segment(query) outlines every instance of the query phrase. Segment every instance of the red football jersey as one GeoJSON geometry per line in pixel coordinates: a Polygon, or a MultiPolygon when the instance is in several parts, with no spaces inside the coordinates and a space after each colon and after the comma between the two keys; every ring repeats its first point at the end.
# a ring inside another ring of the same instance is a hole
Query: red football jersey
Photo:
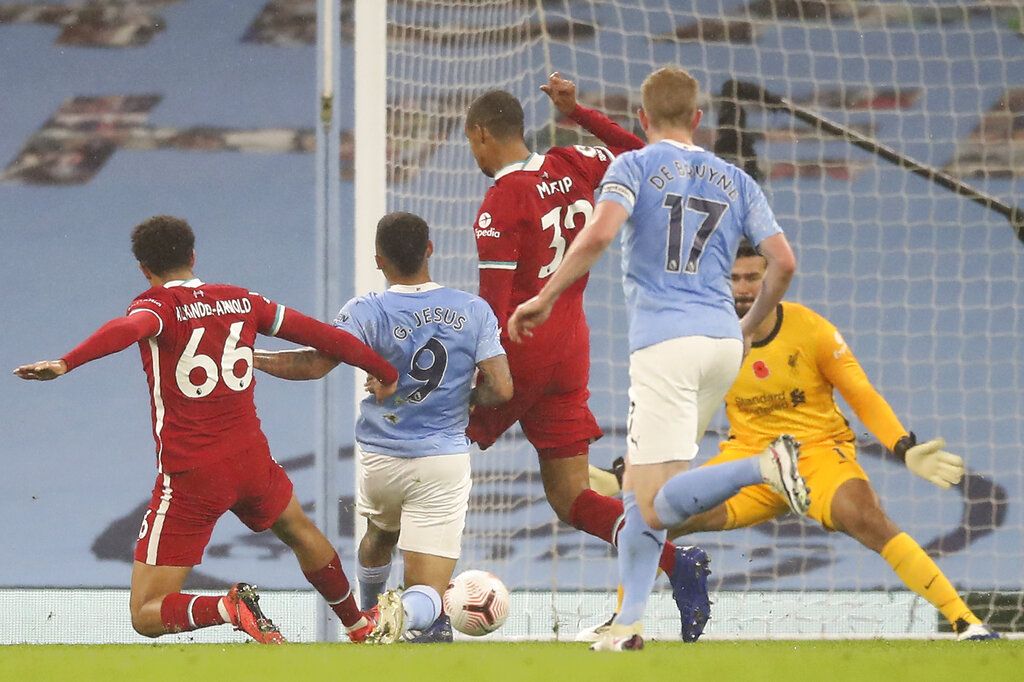
{"type": "Polygon", "coordinates": [[[153,426],[159,472],[164,473],[180,472],[251,446],[263,438],[254,402],[253,349],[256,333],[275,335],[284,317],[284,308],[247,289],[225,284],[206,284],[195,279],[152,288],[138,296],[128,308],[127,315],[153,314],[161,321],[158,335],[138,342],[151,393],[153,426]]]}
{"type": "Polygon", "coordinates": [[[594,210],[594,193],[614,156],[604,147],[571,146],[551,148],[545,155],[533,154],[523,162],[504,168],[495,175],[495,184],[487,193],[479,210],[474,227],[480,270],[480,294],[492,307],[502,327],[502,339],[511,360],[541,366],[557,362],[572,352],[588,334],[583,308],[583,294],[588,277],[579,278],[556,302],[550,318],[520,345],[510,342],[507,335],[507,320],[518,305],[537,294],[561,263],[569,246],[588,220],[594,210]]]}

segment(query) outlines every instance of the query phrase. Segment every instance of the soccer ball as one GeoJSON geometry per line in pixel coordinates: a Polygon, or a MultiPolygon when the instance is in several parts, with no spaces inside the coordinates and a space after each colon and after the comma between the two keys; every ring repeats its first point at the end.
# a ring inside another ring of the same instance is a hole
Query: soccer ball
{"type": "Polygon", "coordinates": [[[461,573],[453,579],[443,597],[444,608],[451,620],[452,626],[462,633],[473,636],[480,636],[496,631],[506,620],[509,612],[510,598],[507,588],[499,578],[489,572],[481,570],[469,570],[461,573]]]}

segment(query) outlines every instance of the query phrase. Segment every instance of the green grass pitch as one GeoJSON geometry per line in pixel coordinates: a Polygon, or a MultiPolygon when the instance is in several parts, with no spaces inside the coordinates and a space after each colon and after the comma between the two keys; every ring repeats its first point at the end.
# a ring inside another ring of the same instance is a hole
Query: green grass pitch
{"type": "Polygon", "coordinates": [[[705,642],[693,645],[671,642],[652,642],[643,652],[616,654],[588,652],[585,645],[566,643],[459,643],[452,645],[399,645],[388,647],[313,644],[267,647],[256,645],[212,645],[0,646],[0,681],[132,682],[160,681],[189,682],[254,682],[262,680],[284,680],[289,682],[408,681],[414,682],[480,680],[484,682],[550,680],[557,682],[593,682],[599,680],[638,682],[661,680],[713,682],[719,680],[867,681],[932,682],[957,679],[994,681],[1024,679],[1024,640],[959,644],[953,641],[705,642]]]}

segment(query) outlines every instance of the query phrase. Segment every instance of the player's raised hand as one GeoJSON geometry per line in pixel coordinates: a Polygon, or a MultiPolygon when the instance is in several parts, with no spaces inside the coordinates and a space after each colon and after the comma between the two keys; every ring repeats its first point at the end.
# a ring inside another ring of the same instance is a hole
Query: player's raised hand
{"type": "Polygon", "coordinates": [[[907,448],[905,461],[907,468],[915,474],[941,488],[946,489],[961,482],[965,470],[962,458],[945,450],[946,444],[943,438],[938,438],[907,448]]]}
{"type": "Polygon", "coordinates": [[[397,380],[391,384],[385,385],[378,379],[372,376],[368,376],[365,383],[365,388],[367,392],[373,394],[378,403],[382,403],[396,392],[398,383],[397,380]]]}
{"type": "Polygon", "coordinates": [[[41,361],[34,363],[20,366],[12,372],[20,378],[27,380],[33,380],[46,381],[58,378],[67,372],[67,366],[64,360],[53,360],[49,361],[41,361]]]}
{"type": "Polygon", "coordinates": [[[559,111],[563,114],[568,115],[574,110],[577,104],[576,93],[576,87],[573,81],[561,77],[560,73],[556,71],[549,75],[549,79],[547,83],[540,86],[540,89],[547,94],[559,111]]]}
{"type": "Polygon", "coordinates": [[[514,342],[519,343],[527,337],[532,337],[532,329],[544,323],[550,315],[553,304],[544,302],[539,296],[535,296],[518,306],[508,321],[508,330],[510,338],[514,342]]]}

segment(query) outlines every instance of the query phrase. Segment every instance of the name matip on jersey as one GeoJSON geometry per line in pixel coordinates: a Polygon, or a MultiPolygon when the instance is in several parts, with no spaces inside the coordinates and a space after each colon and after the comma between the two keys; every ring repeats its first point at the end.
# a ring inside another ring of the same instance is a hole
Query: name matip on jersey
{"type": "Polygon", "coordinates": [[[819,314],[800,304],[785,302],[778,307],[777,324],[766,338],[754,344],[725,400],[730,429],[729,441],[723,441],[723,447],[732,442],[762,448],[781,434],[789,434],[805,445],[833,442],[853,441],[855,436],[835,400],[834,389],[838,389],[865,424],[885,446],[891,448],[906,431],[890,407],[871,385],[861,366],[836,327],[819,314]]]}
{"type": "Polygon", "coordinates": [[[150,289],[136,297],[127,310],[127,314],[153,314],[161,322],[157,335],[139,342],[143,366],[150,387],[154,437],[156,442],[158,469],[161,473],[181,472],[248,447],[264,438],[254,404],[253,347],[257,332],[274,336],[283,321],[284,308],[247,289],[225,284],[206,284],[197,279],[171,282],[150,289]]]}
{"type": "MultiPolygon", "coordinates": [[[[509,341],[504,329],[508,319],[519,304],[536,295],[560,265],[570,245],[593,213],[595,190],[614,156],[604,147],[554,147],[545,154],[533,154],[524,161],[504,168],[495,175],[495,181],[482,202],[474,226],[480,269],[480,295],[491,304],[503,330],[503,341],[509,341]],[[510,281],[499,273],[512,273],[510,281]]],[[[583,309],[583,294],[588,277],[582,277],[566,290],[556,303],[549,319],[520,344],[506,343],[512,362],[541,365],[554,364],[567,355],[589,346],[589,336],[583,309]]]]}
{"type": "Polygon", "coordinates": [[[506,353],[500,342],[497,319],[486,302],[474,295],[431,282],[418,285],[394,285],[383,293],[373,293],[352,299],[342,309],[333,324],[360,339],[399,370],[397,392],[381,405],[370,395],[361,404],[354,437],[364,452],[400,457],[415,457],[466,453],[470,450],[466,430],[468,424],[470,395],[477,364],[506,353]]]}
{"type": "Polygon", "coordinates": [[[754,244],[782,231],[757,183],[743,171],[698,146],[666,140],[620,155],[612,164],[602,182],[599,201],[615,201],[631,216],[622,234],[622,266],[629,324],[630,351],[634,351],[669,339],[690,336],[705,336],[715,338],[741,338],[739,322],[734,309],[730,276],[738,243],[744,236],[754,244]]]}

